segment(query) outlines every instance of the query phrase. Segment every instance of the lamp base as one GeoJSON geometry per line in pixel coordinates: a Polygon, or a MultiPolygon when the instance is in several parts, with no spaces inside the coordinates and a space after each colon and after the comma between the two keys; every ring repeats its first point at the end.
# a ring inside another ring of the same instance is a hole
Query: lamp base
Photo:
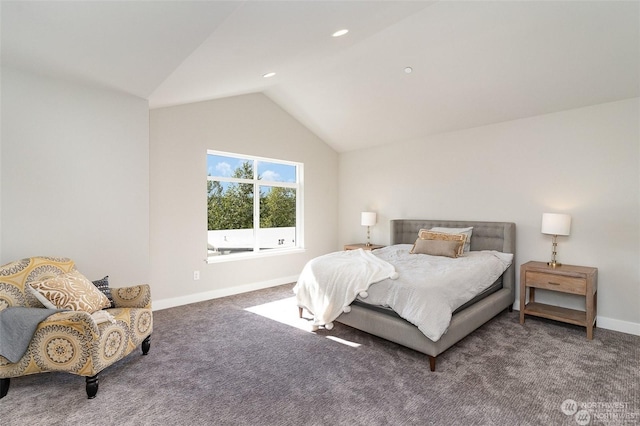
{"type": "Polygon", "coordinates": [[[554,261],[547,262],[547,265],[553,268],[560,267],[562,266],[562,264],[553,260],[554,261]]]}

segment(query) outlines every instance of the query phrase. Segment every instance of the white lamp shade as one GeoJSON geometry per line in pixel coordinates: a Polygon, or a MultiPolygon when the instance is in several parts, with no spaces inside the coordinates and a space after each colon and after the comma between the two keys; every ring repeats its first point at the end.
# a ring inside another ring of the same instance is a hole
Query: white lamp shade
{"type": "Polygon", "coordinates": [[[542,220],[541,233],[545,234],[554,235],[561,235],[566,236],[570,234],[571,216],[567,214],[543,213],[542,220]]]}
{"type": "Polygon", "coordinates": [[[362,212],[361,215],[361,225],[364,226],[371,226],[375,225],[376,221],[376,216],[377,216],[375,212],[362,212]]]}

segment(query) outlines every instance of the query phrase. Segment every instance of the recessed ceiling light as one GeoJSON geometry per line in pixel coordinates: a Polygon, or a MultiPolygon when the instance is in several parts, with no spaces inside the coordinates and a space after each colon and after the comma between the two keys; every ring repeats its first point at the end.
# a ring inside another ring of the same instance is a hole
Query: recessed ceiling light
{"type": "Polygon", "coordinates": [[[350,31],[347,29],[343,29],[338,31],[337,31],[332,34],[333,37],[339,37],[344,35],[348,33],[350,31]]]}
{"type": "Polygon", "coordinates": [[[276,73],[274,72],[270,72],[265,74],[264,73],[263,78],[270,78],[276,75],[276,73]]]}
{"type": "Polygon", "coordinates": [[[413,70],[412,67],[405,67],[404,69],[405,73],[409,74],[412,73],[413,70]]]}

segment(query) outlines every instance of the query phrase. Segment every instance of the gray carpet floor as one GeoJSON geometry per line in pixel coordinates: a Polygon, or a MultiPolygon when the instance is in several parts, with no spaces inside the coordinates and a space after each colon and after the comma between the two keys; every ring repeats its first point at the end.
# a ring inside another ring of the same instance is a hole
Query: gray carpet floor
{"type": "Polygon", "coordinates": [[[339,324],[333,330],[305,331],[305,320],[298,319],[290,284],[273,288],[155,312],[151,351],[145,357],[138,350],[101,373],[97,398],[86,400],[83,377],[54,373],[35,375],[12,379],[8,395],[0,401],[0,424],[5,425],[318,425],[621,425],[640,424],[640,337],[597,328],[594,339],[588,342],[584,328],[532,318],[520,326],[517,312],[501,314],[437,358],[437,372],[430,372],[424,355],[339,324]]]}

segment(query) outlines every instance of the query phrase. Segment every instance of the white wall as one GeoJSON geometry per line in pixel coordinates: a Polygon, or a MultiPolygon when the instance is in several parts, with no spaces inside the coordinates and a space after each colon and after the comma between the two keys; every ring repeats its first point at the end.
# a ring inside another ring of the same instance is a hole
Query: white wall
{"type": "Polygon", "coordinates": [[[337,245],[337,153],[261,93],[152,110],[150,114],[150,188],[151,265],[155,307],[167,307],[295,280],[308,259],[334,250],[337,245]],[[304,163],[305,252],[264,258],[205,264],[207,250],[206,167],[207,149],[267,157],[304,163]],[[194,270],[200,270],[201,280],[193,281],[194,270]]]}
{"type": "MultiPolygon", "coordinates": [[[[2,102],[0,99],[0,264],[5,264],[2,261],[3,258],[2,253],[2,133],[2,102]]],[[[0,66],[0,97],[2,92],[2,69],[0,66]]]]}
{"type": "Polygon", "coordinates": [[[148,105],[146,100],[112,91],[92,88],[4,68],[2,72],[2,134],[1,179],[2,231],[0,242],[2,263],[36,255],[65,256],[73,258],[81,272],[92,280],[109,274],[112,287],[148,282],[149,276],[149,214],[148,105]]]}
{"type": "MultiPolygon", "coordinates": [[[[410,142],[345,153],[340,156],[339,223],[339,243],[363,241],[366,231],[359,225],[360,211],[371,210],[379,213],[378,224],[372,228],[372,243],[389,243],[389,219],[414,218],[511,221],[517,224],[517,265],[533,260],[550,260],[551,238],[540,233],[542,212],[567,212],[573,219],[570,237],[559,237],[558,260],[564,263],[591,266],[599,268],[598,326],[640,333],[640,233],[639,102],[638,98],[444,134],[410,142]]],[[[571,307],[585,306],[578,297],[547,295],[538,298],[571,307]]]]}

